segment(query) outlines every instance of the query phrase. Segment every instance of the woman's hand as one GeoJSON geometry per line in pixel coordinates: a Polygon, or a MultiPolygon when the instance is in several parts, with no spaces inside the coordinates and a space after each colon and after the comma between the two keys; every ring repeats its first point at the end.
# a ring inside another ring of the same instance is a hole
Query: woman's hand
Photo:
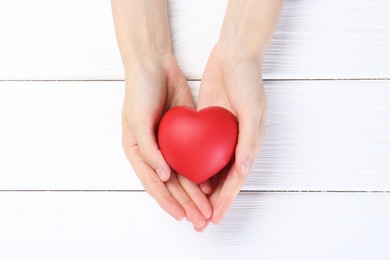
{"type": "Polygon", "coordinates": [[[203,228],[206,224],[206,220],[211,217],[212,209],[208,199],[199,187],[183,177],[179,177],[173,172],[165,161],[158,147],[156,139],[156,131],[161,115],[167,110],[175,106],[182,105],[195,107],[190,90],[184,77],[180,71],[175,59],[171,53],[157,58],[144,59],[131,66],[126,73],[126,81],[125,96],[122,114],[122,138],[123,148],[136,173],[147,191],[160,205],[166,211],[178,220],[185,217],[192,222],[195,228],[203,228]]]}
{"type": "Polygon", "coordinates": [[[261,69],[259,61],[241,54],[217,44],[213,50],[208,61],[203,77],[199,97],[198,110],[210,106],[220,106],[226,108],[236,115],[239,123],[239,136],[235,154],[235,158],[234,163],[216,176],[218,179],[214,180],[215,186],[212,194],[210,200],[213,206],[213,215],[211,221],[214,223],[219,223],[231,205],[244,183],[264,137],[266,109],[266,98],[261,77],[261,69]]]}
{"type": "Polygon", "coordinates": [[[238,117],[239,133],[234,162],[213,178],[214,188],[210,198],[213,209],[212,222],[217,224],[221,221],[245,182],[256,155],[264,138],[267,104],[261,75],[263,58],[267,47],[272,37],[273,31],[276,24],[283,1],[279,0],[229,0],[220,35],[220,39],[212,51],[203,74],[198,103],[198,110],[210,106],[221,106],[229,110],[238,117]]]}
{"type": "Polygon", "coordinates": [[[206,184],[198,185],[194,184],[185,178],[177,175],[173,172],[165,161],[157,145],[156,132],[159,121],[164,112],[172,107],[180,105],[194,106],[192,95],[185,79],[179,68],[175,58],[172,53],[167,11],[166,1],[147,0],[143,1],[133,0],[113,0],[112,4],[116,33],[125,71],[126,88],[122,114],[122,145],[127,157],[146,190],[159,204],[162,208],[176,219],[179,220],[185,217],[192,223],[197,231],[201,231],[205,228],[212,213],[212,207],[206,195],[212,188],[206,184]]]}

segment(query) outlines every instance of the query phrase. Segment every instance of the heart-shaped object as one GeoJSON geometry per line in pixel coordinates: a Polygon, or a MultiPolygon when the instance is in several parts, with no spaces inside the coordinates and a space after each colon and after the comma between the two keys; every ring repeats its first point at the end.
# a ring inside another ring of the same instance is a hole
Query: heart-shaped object
{"type": "Polygon", "coordinates": [[[221,107],[209,107],[198,111],[192,107],[182,106],[177,106],[167,111],[161,120],[158,131],[158,143],[161,151],[166,161],[175,171],[193,182],[198,184],[208,179],[224,168],[230,161],[234,154],[238,136],[238,125],[235,116],[229,111],[221,107]]]}

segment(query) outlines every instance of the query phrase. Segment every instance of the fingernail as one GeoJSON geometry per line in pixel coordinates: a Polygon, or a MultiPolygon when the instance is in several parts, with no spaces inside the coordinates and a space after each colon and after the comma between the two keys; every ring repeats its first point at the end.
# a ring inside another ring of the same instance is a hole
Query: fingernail
{"type": "Polygon", "coordinates": [[[208,226],[211,221],[209,220],[207,220],[205,225],[202,227],[198,228],[194,226],[195,230],[198,232],[203,232],[208,226]]]}
{"type": "Polygon", "coordinates": [[[207,223],[207,221],[205,220],[200,220],[202,221],[198,221],[195,226],[196,228],[200,228],[204,227],[207,223]]]}
{"type": "Polygon", "coordinates": [[[209,220],[207,220],[205,225],[204,228],[205,228],[209,225],[211,221],[209,220]]]}
{"type": "Polygon", "coordinates": [[[206,210],[205,213],[204,217],[208,220],[209,219],[211,218],[212,214],[212,210],[206,210]]]}
{"type": "Polygon", "coordinates": [[[159,168],[159,169],[156,170],[157,175],[159,176],[160,180],[165,181],[167,177],[167,174],[164,169],[159,168]]]}
{"type": "Polygon", "coordinates": [[[184,216],[174,216],[174,218],[178,221],[182,221],[184,218],[184,216]]]}
{"type": "Polygon", "coordinates": [[[240,170],[242,176],[247,176],[249,172],[249,164],[247,160],[245,160],[241,163],[240,170]]]}

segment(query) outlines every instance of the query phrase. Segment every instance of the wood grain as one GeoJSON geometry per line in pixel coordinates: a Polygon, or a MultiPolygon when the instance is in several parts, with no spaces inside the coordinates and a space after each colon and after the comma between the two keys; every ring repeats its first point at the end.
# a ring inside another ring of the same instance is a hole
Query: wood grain
{"type": "MultiPolygon", "coordinates": [[[[123,71],[115,38],[111,13],[110,2],[105,0],[97,0],[92,3],[87,0],[54,1],[46,0],[13,0],[15,1],[0,1],[0,80],[94,80],[123,79],[123,71]]],[[[319,0],[308,1],[288,0],[285,5],[280,22],[264,63],[264,77],[277,79],[348,78],[390,78],[390,18],[389,14],[390,2],[386,0],[363,1],[347,0],[342,1],[334,0],[325,1],[319,0]]],[[[220,26],[224,13],[227,0],[204,0],[190,1],[170,0],[169,7],[175,54],[182,69],[188,79],[200,79],[210,51],[218,38],[220,26]]]]}
{"type": "MultiPolygon", "coordinates": [[[[269,104],[265,141],[244,190],[346,190],[359,191],[364,190],[379,191],[390,190],[390,144],[390,81],[266,81],[265,85],[269,104]]],[[[116,190],[143,189],[130,166],[126,160],[121,147],[121,128],[120,117],[124,87],[124,82],[0,82],[0,189],[27,189],[116,190]]],[[[191,81],[190,86],[196,99],[199,82],[191,81]]]]}
{"type": "MultiPolygon", "coordinates": [[[[204,234],[195,233],[186,221],[178,223],[161,210],[151,197],[147,195],[122,152],[120,116],[124,94],[123,72],[112,23],[110,0],[65,0],[15,0],[0,2],[0,259],[14,260],[27,259],[257,259],[387,259],[390,254],[390,132],[390,2],[386,0],[315,0],[309,1],[287,0],[273,40],[265,58],[263,76],[267,79],[278,79],[265,82],[269,108],[266,125],[267,130],[265,142],[245,186],[220,226],[211,225],[204,234]],[[369,79],[385,80],[323,80],[328,79],[369,79]],[[311,81],[294,79],[322,79],[311,81]]],[[[217,39],[227,0],[195,1],[169,0],[169,11],[174,50],[180,66],[189,82],[195,100],[203,70],[209,54],[217,39]]]]}
{"type": "Polygon", "coordinates": [[[352,259],[385,259],[390,253],[389,243],[390,237],[390,207],[390,193],[351,194],[319,193],[251,193],[241,194],[220,226],[211,225],[203,234],[196,233],[187,221],[177,222],[164,213],[146,193],[95,192],[0,192],[0,206],[2,210],[0,217],[0,259],[18,259],[190,259],[352,259]]]}

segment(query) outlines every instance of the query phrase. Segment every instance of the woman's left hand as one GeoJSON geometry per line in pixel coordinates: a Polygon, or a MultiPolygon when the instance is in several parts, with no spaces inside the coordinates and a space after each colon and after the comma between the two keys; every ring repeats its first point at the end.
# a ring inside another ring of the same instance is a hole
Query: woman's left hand
{"type": "Polygon", "coordinates": [[[214,188],[210,197],[210,201],[213,207],[213,214],[211,220],[214,223],[219,223],[222,219],[232,204],[235,198],[244,184],[257,153],[264,138],[265,126],[266,104],[266,99],[261,76],[261,63],[256,57],[252,57],[240,51],[240,48],[233,48],[224,44],[218,43],[214,48],[210,56],[206,66],[201,85],[198,103],[198,110],[210,106],[220,106],[229,110],[237,117],[239,125],[239,135],[233,163],[213,178],[214,182],[214,188]]]}

